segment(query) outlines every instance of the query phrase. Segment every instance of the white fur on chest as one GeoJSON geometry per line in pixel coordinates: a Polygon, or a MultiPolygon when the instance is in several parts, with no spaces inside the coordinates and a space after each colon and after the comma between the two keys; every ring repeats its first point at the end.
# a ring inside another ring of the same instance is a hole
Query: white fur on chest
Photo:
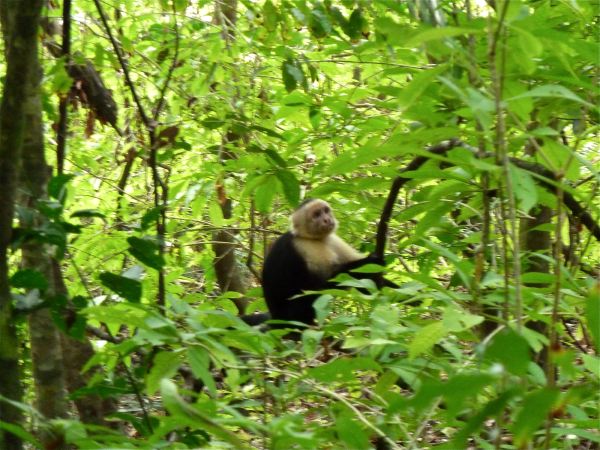
{"type": "Polygon", "coordinates": [[[298,237],[294,237],[294,246],[306,263],[310,272],[319,274],[325,279],[330,278],[340,266],[346,263],[360,259],[365,256],[355,250],[335,234],[331,234],[322,240],[316,240],[298,237]]]}

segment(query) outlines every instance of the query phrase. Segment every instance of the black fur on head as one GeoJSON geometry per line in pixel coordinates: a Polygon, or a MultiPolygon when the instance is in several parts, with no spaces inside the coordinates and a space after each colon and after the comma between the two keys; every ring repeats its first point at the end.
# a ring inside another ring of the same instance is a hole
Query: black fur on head
{"type": "Polygon", "coordinates": [[[315,198],[307,197],[301,202],[295,210],[296,211],[300,210],[302,208],[308,204],[318,199],[315,198]]]}

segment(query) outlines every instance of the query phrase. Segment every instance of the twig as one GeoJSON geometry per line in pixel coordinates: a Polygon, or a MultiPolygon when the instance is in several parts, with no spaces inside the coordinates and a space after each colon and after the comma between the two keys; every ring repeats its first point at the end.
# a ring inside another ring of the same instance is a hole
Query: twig
{"type": "MultiPolygon", "coordinates": [[[[398,194],[403,185],[411,179],[399,175],[393,182],[384,207],[381,214],[377,229],[375,250],[373,254],[381,259],[384,255],[388,228],[394,205],[397,199],[398,194]]],[[[429,148],[427,150],[430,154],[435,155],[443,154],[451,149],[461,145],[461,141],[456,138],[429,148]]],[[[407,172],[416,170],[429,160],[429,156],[416,156],[405,168],[400,171],[401,174],[407,172]]]]}
{"type": "MultiPolygon", "coordinates": [[[[57,172],[60,176],[63,173],[65,160],[68,122],[68,104],[70,96],[70,90],[63,96],[61,96],[59,103],[59,119],[57,129],[57,145],[56,150],[57,168],[57,172]]],[[[67,68],[70,66],[70,42],[71,20],[71,0],[65,0],[63,5],[62,44],[60,55],[65,59],[64,63],[67,68]]]]}

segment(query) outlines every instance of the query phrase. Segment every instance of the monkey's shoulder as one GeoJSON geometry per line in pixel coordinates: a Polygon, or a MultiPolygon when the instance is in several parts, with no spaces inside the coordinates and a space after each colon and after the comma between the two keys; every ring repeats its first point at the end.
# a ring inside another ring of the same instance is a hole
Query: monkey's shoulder
{"type": "Polygon", "coordinates": [[[333,233],[324,238],[319,240],[298,237],[294,236],[292,242],[295,249],[305,262],[309,271],[327,279],[334,275],[339,268],[346,263],[360,259],[365,256],[355,250],[335,234],[333,233]]]}

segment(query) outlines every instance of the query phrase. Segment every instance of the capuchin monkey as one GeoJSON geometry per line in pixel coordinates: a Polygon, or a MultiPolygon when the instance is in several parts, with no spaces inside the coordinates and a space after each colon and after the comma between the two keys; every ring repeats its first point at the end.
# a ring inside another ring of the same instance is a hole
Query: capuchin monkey
{"type": "MultiPolygon", "coordinates": [[[[330,279],[342,273],[346,273],[367,263],[384,264],[383,260],[373,255],[366,255],[357,251],[336,235],[337,221],[329,204],[321,199],[308,199],[301,204],[291,217],[291,230],[279,237],[274,243],[265,260],[262,275],[262,283],[264,295],[270,314],[257,314],[244,316],[242,320],[251,325],[257,325],[269,319],[302,322],[309,325],[314,323],[315,315],[313,304],[320,294],[302,294],[306,291],[316,291],[337,286],[330,279]]],[[[379,286],[397,286],[377,274],[363,274],[367,277],[375,280],[379,286]]]]}

